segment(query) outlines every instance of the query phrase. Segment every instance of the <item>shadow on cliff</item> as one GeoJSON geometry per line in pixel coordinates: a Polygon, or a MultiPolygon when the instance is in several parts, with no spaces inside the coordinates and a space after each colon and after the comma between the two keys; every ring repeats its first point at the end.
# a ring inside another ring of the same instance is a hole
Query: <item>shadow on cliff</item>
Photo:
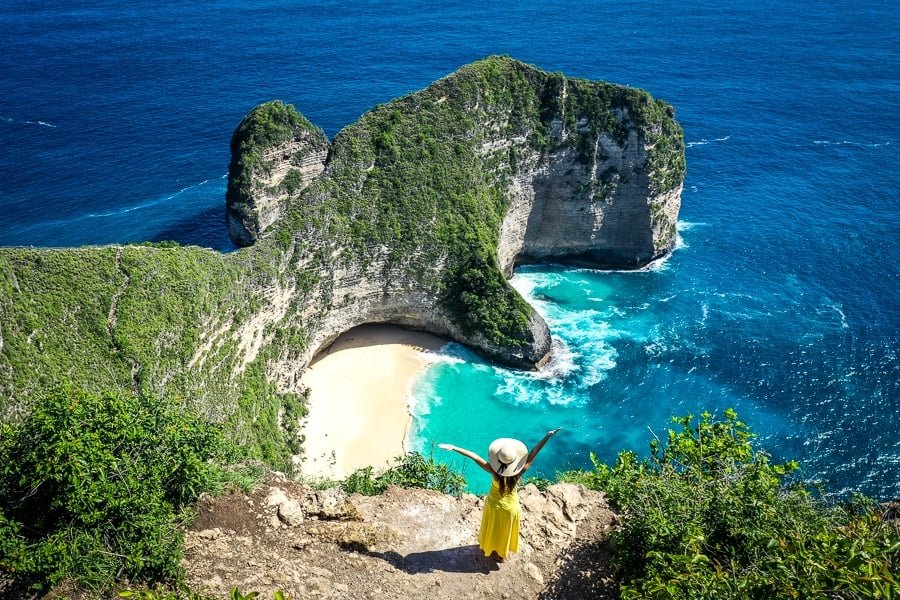
{"type": "Polygon", "coordinates": [[[610,600],[619,598],[619,582],[616,577],[614,568],[611,563],[611,542],[607,539],[602,541],[585,541],[571,545],[559,558],[562,566],[538,597],[539,600],[610,600]]]}
{"type": "Polygon", "coordinates": [[[486,574],[499,570],[499,565],[493,560],[484,556],[476,544],[452,548],[411,553],[404,556],[394,551],[380,552],[365,552],[369,556],[382,559],[397,569],[409,574],[442,572],[465,573],[479,573],[486,574]]]}
{"type": "Polygon", "coordinates": [[[344,332],[332,342],[319,349],[310,364],[312,365],[332,353],[344,350],[391,344],[400,344],[413,347],[420,350],[437,352],[450,341],[428,332],[412,329],[393,323],[367,323],[352,328],[344,332]]]}

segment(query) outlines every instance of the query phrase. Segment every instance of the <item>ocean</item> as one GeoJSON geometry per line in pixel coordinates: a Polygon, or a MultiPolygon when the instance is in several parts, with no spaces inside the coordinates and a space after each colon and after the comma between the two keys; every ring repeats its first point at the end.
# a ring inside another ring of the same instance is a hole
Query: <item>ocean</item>
{"type": "MultiPolygon", "coordinates": [[[[609,463],[622,448],[645,454],[652,436],[664,437],[671,416],[734,408],[776,460],[798,459],[804,476],[839,497],[855,489],[880,499],[900,497],[900,200],[900,2],[736,1],[561,2],[552,0],[493,3],[201,0],[192,2],[7,0],[0,9],[0,204],[0,245],[68,246],[168,239],[233,252],[224,223],[224,195],[231,134],[244,114],[260,102],[277,98],[293,104],[330,136],[377,104],[419,89],[464,64],[491,54],[506,54],[546,69],[643,88],[674,105],[686,135],[688,169],[679,226],[679,248],[666,259],[638,272],[606,272],[547,265],[519,269],[512,282],[545,316],[558,343],[552,365],[538,373],[515,372],[488,364],[459,345],[451,345],[415,385],[413,446],[429,454],[442,441],[484,452],[492,438],[511,435],[532,444],[549,428],[564,426],[535,464],[536,475],[589,464],[589,452],[609,463]]],[[[469,467],[474,491],[487,484],[469,467]]]]}

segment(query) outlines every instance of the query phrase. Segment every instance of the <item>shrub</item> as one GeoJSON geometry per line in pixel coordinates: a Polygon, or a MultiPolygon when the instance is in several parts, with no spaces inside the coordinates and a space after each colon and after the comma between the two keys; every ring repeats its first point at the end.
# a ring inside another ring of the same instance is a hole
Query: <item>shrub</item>
{"type": "Polygon", "coordinates": [[[752,433],[733,411],[727,409],[721,422],[705,412],[697,423],[690,416],[672,419],[681,429],[669,430],[666,447],[654,440],[650,458],[642,461],[632,452],[623,452],[612,468],[594,460],[594,472],[563,475],[594,488],[605,490],[614,506],[624,513],[622,525],[613,538],[616,559],[624,580],[622,598],[896,598],[900,592],[896,574],[900,564],[900,532],[895,524],[883,522],[862,499],[843,506],[829,505],[788,476],[797,469],[797,462],[772,464],[767,454],[751,445],[752,433]]]}
{"type": "MultiPolygon", "coordinates": [[[[214,596],[200,593],[181,586],[178,590],[156,589],[126,589],[117,593],[118,597],[139,600],[219,600],[214,596]]],[[[228,600],[262,600],[260,593],[255,591],[244,594],[236,587],[232,587],[228,596],[228,600]]],[[[281,591],[275,591],[272,595],[273,600],[291,600],[291,596],[281,591]]]]}
{"type": "Polygon", "coordinates": [[[3,426],[0,446],[0,567],[35,589],[44,589],[70,577],[84,586],[104,589],[115,580],[156,581],[179,579],[182,536],[177,527],[180,509],[216,481],[216,469],[208,462],[225,448],[216,429],[171,401],[116,392],[97,395],[66,386],[35,401],[32,411],[21,424],[3,426]]]}
{"type": "Polygon", "coordinates": [[[463,476],[453,471],[446,465],[437,462],[432,458],[426,458],[418,452],[412,452],[395,460],[395,466],[377,475],[371,466],[357,470],[340,483],[341,489],[348,493],[357,493],[365,495],[377,495],[382,493],[391,485],[407,488],[420,488],[434,490],[447,494],[458,496],[466,489],[466,482],[463,476]]]}

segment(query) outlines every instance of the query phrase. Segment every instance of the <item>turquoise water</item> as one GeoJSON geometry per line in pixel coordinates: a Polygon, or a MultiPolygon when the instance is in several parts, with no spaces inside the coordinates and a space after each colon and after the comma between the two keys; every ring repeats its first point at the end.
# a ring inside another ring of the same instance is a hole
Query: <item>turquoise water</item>
{"type": "MultiPolygon", "coordinates": [[[[589,453],[610,464],[622,448],[645,454],[654,435],[664,439],[671,416],[735,408],[759,436],[757,443],[779,459],[801,459],[803,478],[824,482],[833,495],[862,488],[872,494],[896,495],[896,474],[900,458],[900,431],[896,418],[896,348],[891,337],[865,345],[839,302],[826,293],[814,295],[791,274],[778,274],[772,281],[733,280],[729,289],[699,289],[692,270],[702,268],[708,249],[691,246],[714,235],[707,224],[680,223],[679,247],[672,256],[639,272],[607,272],[550,265],[520,268],[511,282],[546,318],[555,339],[552,362],[538,372],[522,372],[491,365],[458,344],[449,344],[414,386],[414,422],[409,445],[467,473],[472,492],[486,493],[490,480],[467,460],[433,448],[436,443],[449,442],[486,455],[487,445],[496,437],[516,436],[532,446],[549,428],[563,427],[535,464],[532,475],[551,476],[559,470],[590,467],[589,453]]],[[[717,265],[722,271],[742,267],[736,263],[717,265]]]]}
{"type": "Polygon", "coordinates": [[[253,105],[275,98],[290,102],[331,136],[374,106],[427,85],[470,61],[505,53],[548,70],[641,87],[672,104],[686,133],[688,169],[680,218],[682,246],[665,263],[638,273],[605,273],[548,266],[520,269],[513,283],[541,309],[560,343],[550,369],[533,375],[493,367],[457,346],[418,383],[416,439],[421,449],[443,440],[484,452],[492,438],[510,435],[534,443],[549,427],[564,426],[535,466],[546,473],[570,466],[586,466],[590,450],[607,462],[622,448],[645,452],[652,431],[663,436],[669,415],[735,407],[777,457],[801,459],[806,477],[825,480],[833,494],[856,488],[881,499],[900,495],[900,122],[900,2],[671,0],[585,4],[548,0],[480,4],[424,1],[197,0],[193,2],[7,0],[0,7],[0,189],[0,245],[70,246],[142,240],[172,240],[233,252],[224,221],[224,194],[231,133],[253,105]]]}

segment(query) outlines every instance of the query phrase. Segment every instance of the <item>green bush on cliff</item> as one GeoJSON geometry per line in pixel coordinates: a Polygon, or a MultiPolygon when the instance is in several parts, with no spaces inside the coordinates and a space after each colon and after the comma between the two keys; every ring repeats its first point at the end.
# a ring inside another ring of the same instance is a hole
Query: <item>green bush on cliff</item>
{"type": "Polygon", "coordinates": [[[94,393],[115,389],[152,397],[181,397],[210,421],[222,423],[248,456],[263,459],[272,467],[286,471],[299,440],[295,421],[303,414],[303,397],[282,393],[266,377],[264,366],[269,352],[281,352],[286,343],[273,350],[263,346],[257,359],[240,370],[239,343],[225,332],[238,329],[263,305],[263,291],[275,276],[269,257],[246,253],[223,254],[196,247],[152,247],[138,246],[67,249],[0,248],[0,404],[0,419],[15,420],[28,412],[35,398],[67,381],[94,393]],[[220,337],[213,341],[204,336],[221,328],[220,337]]]}
{"type": "Polygon", "coordinates": [[[612,467],[595,461],[594,471],[569,473],[561,476],[605,491],[615,508],[623,514],[621,526],[613,536],[614,553],[623,579],[622,598],[896,598],[900,592],[896,574],[900,568],[900,532],[897,525],[885,522],[860,500],[843,507],[829,505],[789,477],[798,468],[795,462],[772,464],[767,454],[753,447],[751,430],[729,409],[720,421],[705,412],[697,422],[691,417],[672,419],[680,428],[669,431],[665,447],[653,440],[650,459],[641,460],[632,452],[623,452],[612,467]]]}
{"type": "Polygon", "coordinates": [[[377,495],[382,493],[391,485],[407,488],[418,488],[434,490],[447,494],[458,496],[467,488],[464,476],[451,470],[448,466],[437,462],[431,457],[427,458],[417,452],[412,452],[396,459],[394,466],[376,475],[372,467],[365,467],[354,472],[340,483],[341,489],[348,493],[357,493],[365,495],[377,495]]]}
{"type": "Polygon", "coordinates": [[[226,447],[216,427],[180,408],[174,401],[121,393],[95,394],[67,387],[37,398],[28,417],[18,425],[5,424],[0,432],[0,567],[20,582],[40,590],[72,578],[84,586],[103,589],[118,580],[144,581],[177,580],[181,574],[180,564],[182,537],[177,525],[182,508],[216,483],[219,472],[209,460],[222,454],[226,447]]]}
{"type": "Polygon", "coordinates": [[[470,334],[481,333],[494,343],[507,345],[513,347],[525,339],[528,327],[529,306],[504,280],[495,259],[486,252],[472,254],[468,261],[458,266],[454,274],[455,285],[448,290],[448,306],[465,333],[470,334]]]}

